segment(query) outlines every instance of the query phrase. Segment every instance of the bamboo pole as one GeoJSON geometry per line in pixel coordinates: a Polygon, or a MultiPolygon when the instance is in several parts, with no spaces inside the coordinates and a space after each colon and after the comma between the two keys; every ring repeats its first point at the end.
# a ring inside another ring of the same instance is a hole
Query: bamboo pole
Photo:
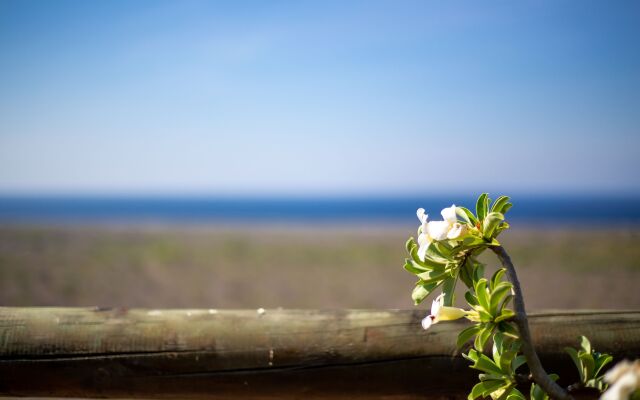
{"type": "MultiPolygon", "coordinates": [[[[423,311],[368,310],[317,311],[313,310],[148,310],[57,308],[0,308],[0,396],[22,396],[136,398],[201,398],[220,399],[233,397],[245,399],[382,398],[404,399],[425,398],[463,398],[477,379],[477,371],[471,370],[455,348],[457,334],[466,324],[461,321],[439,324],[426,331],[420,328],[423,311]]],[[[531,332],[541,359],[548,371],[560,373],[569,385],[576,377],[569,358],[562,352],[565,346],[577,346],[578,335],[588,336],[596,350],[612,353],[616,358],[640,358],[640,312],[562,312],[530,315],[531,332]]]]}

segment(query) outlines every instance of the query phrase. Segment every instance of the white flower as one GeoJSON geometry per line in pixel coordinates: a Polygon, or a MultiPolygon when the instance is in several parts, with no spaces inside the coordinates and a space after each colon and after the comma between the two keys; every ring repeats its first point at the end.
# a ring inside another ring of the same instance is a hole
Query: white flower
{"type": "Polygon", "coordinates": [[[427,251],[429,247],[433,240],[428,232],[428,216],[423,208],[419,208],[417,211],[417,216],[421,223],[420,233],[418,237],[418,241],[419,247],[418,252],[418,256],[420,260],[424,261],[427,251]]]}
{"type": "Polygon", "coordinates": [[[441,211],[441,214],[444,220],[442,221],[433,221],[428,223],[427,230],[429,235],[435,240],[456,239],[465,233],[467,228],[466,225],[461,224],[457,221],[456,206],[452,205],[451,207],[446,208],[441,211]]]}
{"type": "Polygon", "coordinates": [[[627,360],[625,360],[619,363],[605,374],[604,380],[611,385],[605,393],[601,396],[600,400],[627,400],[635,390],[640,389],[640,360],[635,360],[633,363],[627,360]]]}
{"type": "Polygon", "coordinates": [[[433,324],[435,324],[441,321],[447,321],[456,320],[465,317],[469,312],[459,308],[446,306],[443,305],[444,299],[444,294],[440,294],[437,298],[433,300],[430,315],[427,315],[422,321],[422,327],[426,330],[433,324]]]}
{"type": "Polygon", "coordinates": [[[421,223],[420,233],[418,237],[418,242],[419,246],[418,253],[420,260],[424,261],[428,249],[433,241],[439,241],[447,239],[456,239],[463,235],[467,232],[468,227],[464,224],[458,223],[456,212],[457,207],[453,205],[440,211],[444,221],[428,221],[428,216],[423,208],[419,208],[416,213],[421,223]]]}

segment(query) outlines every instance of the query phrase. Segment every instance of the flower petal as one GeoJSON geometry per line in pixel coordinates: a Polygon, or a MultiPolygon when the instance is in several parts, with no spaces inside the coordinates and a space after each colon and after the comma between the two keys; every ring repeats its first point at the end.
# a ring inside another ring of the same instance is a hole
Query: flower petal
{"type": "Polygon", "coordinates": [[[422,224],[426,223],[428,216],[428,214],[425,214],[425,212],[424,208],[419,208],[416,213],[418,218],[422,224]]]}
{"type": "Polygon", "coordinates": [[[427,232],[433,240],[444,240],[447,236],[450,226],[447,221],[430,221],[427,225],[427,232]]]}
{"type": "Polygon", "coordinates": [[[422,321],[422,325],[423,329],[427,330],[432,325],[434,321],[431,315],[427,315],[422,321]]]}
{"type": "Polygon", "coordinates": [[[455,307],[443,306],[440,307],[436,316],[436,322],[441,321],[447,321],[456,320],[462,318],[467,315],[467,311],[463,309],[455,307]]]}
{"type": "Polygon", "coordinates": [[[466,225],[461,224],[457,222],[455,223],[454,223],[450,229],[447,234],[447,238],[450,239],[456,239],[466,233],[466,225]]]}
{"type": "Polygon", "coordinates": [[[456,207],[455,205],[450,206],[452,207],[444,208],[441,212],[441,214],[444,220],[448,222],[450,224],[457,222],[456,207]]]}
{"type": "Polygon", "coordinates": [[[435,317],[436,316],[437,316],[441,307],[442,303],[444,299],[444,293],[442,293],[433,300],[431,310],[431,315],[435,317]]]}
{"type": "MultiPolygon", "coordinates": [[[[633,371],[629,371],[617,379],[601,397],[600,400],[624,400],[629,399],[630,395],[638,388],[640,387],[640,379],[633,371]]],[[[424,326],[424,319],[423,321],[423,328],[424,326]]]]}
{"type": "Polygon", "coordinates": [[[426,256],[426,251],[427,253],[430,243],[429,241],[429,243],[421,244],[418,250],[417,254],[420,260],[423,261],[424,261],[426,256]]]}
{"type": "Polygon", "coordinates": [[[423,245],[427,245],[431,243],[432,242],[432,238],[425,231],[418,236],[418,244],[422,246],[423,245]]]}

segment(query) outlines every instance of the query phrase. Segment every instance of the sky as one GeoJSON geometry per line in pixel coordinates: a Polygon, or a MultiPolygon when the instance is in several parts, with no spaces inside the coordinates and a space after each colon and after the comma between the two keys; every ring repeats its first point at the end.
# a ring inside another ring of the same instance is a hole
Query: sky
{"type": "Polygon", "coordinates": [[[640,193],[640,3],[636,1],[266,1],[0,1],[0,194],[42,194],[389,195],[477,191],[544,193],[640,193]]]}

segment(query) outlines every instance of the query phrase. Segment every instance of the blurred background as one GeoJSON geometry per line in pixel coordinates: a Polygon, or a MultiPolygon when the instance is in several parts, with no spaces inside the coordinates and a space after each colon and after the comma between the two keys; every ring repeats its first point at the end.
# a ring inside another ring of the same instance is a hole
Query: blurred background
{"type": "MultiPolygon", "coordinates": [[[[520,271],[529,309],[578,308],[640,308],[640,45],[640,3],[587,1],[453,2],[421,1],[72,1],[0,0],[0,305],[250,308],[412,308],[413,276],[403,270],[404,243],[419,227],[414,210],[423,206],[434,219],[451,203],[472,207],[479,192],[511,195],[514,206],[507,217],[513,228],[501,237],[520,271]]],[[[489,268],[496,268],[496,260],[486,257],[489,268]]]]}

